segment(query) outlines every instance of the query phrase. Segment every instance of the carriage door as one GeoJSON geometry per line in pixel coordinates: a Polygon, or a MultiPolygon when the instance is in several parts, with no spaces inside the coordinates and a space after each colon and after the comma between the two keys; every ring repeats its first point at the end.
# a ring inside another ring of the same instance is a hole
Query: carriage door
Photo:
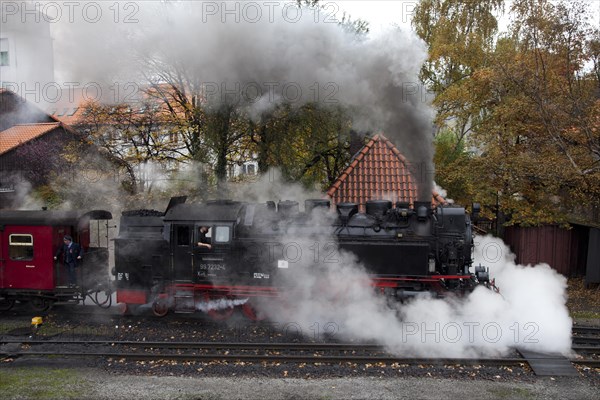
{"type": "Polygon", "coordinates": [[[175,281],[180,281],[191,282],[193,278],[193,225],[181,224],[172,224],[172,240],[171,240],[173,259],[173,277],[175,281]]]}

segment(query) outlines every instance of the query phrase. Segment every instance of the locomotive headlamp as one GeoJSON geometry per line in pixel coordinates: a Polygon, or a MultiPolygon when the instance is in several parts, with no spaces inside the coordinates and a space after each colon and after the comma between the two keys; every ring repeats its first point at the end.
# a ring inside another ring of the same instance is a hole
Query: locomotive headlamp
{"type": "Polygon", "coordinates": [[[475,267],[475,274],[479,282],[488,282],[489,280],[489,273],[488,269],[480,265],[475,267]]]}

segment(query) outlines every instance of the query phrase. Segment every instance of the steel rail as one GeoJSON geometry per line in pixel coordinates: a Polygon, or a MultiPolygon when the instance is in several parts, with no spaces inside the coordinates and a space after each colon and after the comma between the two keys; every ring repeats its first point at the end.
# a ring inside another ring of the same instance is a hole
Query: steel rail
{"type": "MultiPolygon", "coordinates": [[[[233,342],[201,342],[139,341],[99,340],[50,340],[28,339],[24,340],[16,339],[6,339],[0,338],[0,344],[20,344],[35,345],[39,344],[84,345],[109,345],[172,348],[231,348],[238,349],[259,347],[265,349],[286,349],[333,350],[360,350],[381,351],[385,350],[385,346],[374,344],[354,343],[295,343],[233,342]]],[[[589,344],[589,341],[594,342],[600,342],[600,338],[588,337],[583,338],[575,338],[573,349],[577,349],[576,345],[589,344]]],[[[586,346],[590,348],[599,346],[586,346]]]]}
{"type": "MultiPolygon", "coordinates": [[[[482,365],[493,366],[524,365],[533,360],[547,360],[543,358],[532,358],[528,359],[518,358],[494,358],[476,359],[454,358],[401,358],[385,356],[324,356],[318,355],[306,356],[273,354],[275,355],[219,354],[164,354],[130,353],[90,352],[66,352],[62,351],[42,352],[26,351],[15,353],[0,352],[0,357],[11,358],[26,356],[51,356],[74,357],[98,357],[116,359],[145,360],[197,361],[218,361],[233,362],[237,361],[252,362],[277,362],[300,363],[376,363],[413,365],[417,364],[426,365],[482,365]]],[[[592,359],[570,359],[570,363],[596,367],[600,366],[600,360],[592,359]]]]}
{"type": "Polygon", "coordinates": [[[600,337],[590,336],[573,336],[571,341],[575,344],[596,344],[600,345],[600,337]]]}
{"type": "Polygon", "coordinates": [[[572,345],[572,350],[579,352],[582,352],[596,354],[600,354],[600,346],[588,346],[574,345],[573,347],[572,345]]]}
{"type": "Polygon", "coordinates": [[[169,348],[192,349],[227,349],[250,350],[299,350],[322,351],[353,351],[357,350],[368,351],[385,351],[384,347],[379,345],[369,344],[324,343],[240,343],[236,342],[232,343],[222,342],[178,342],[156,341],[145,341],[85,340],[32,340],[0,339],[0,344],[46,345],[46,344],[69,345],[93,345],[126,346],[149,348],[169,348]]]}
{"type": "MultiPolygon", "coordinates": [[[[217,349],[228,350],[267,351],[279,350],[302,351],[325,351],[364,352],[368,351],[375,352],[386,352],[385,348],[379,345],[371,344],[329,343],[242,343],[236,342],[232,343],[222,342],[177,342],[155,341],[121,341],[107,340],[103,341],[95,340],[32,340],[0,339],[0,344],[16,344],[33,346],[40,345],[65,345],[94,346],[126,346],[138,348],[213,350],[217,349]]],[[[590,353],[600,352],[600,346],[585,346],[578,344],[574,344],[571,348],[575,351],[590,353]]]]}
{"type": "Polygon", "coordinates": [[[600,327],[590,326],[573,326],[572,328],[572,332],[575,333],[593,333],[600,334],[600,327]]]}
{"type": "Polygon", "coordinates": [[[528,364],[525,359],[517,358],[495,359],[454,359],[448,358],[444,359],[426,358],[402,358],[386,356],[333,356],[311,355],[292,355],[270,354],[257,355],[251,354],[183,354],[127,353],[93,352],[37,351],[24,351],[14,353],[0,352],[0,356],[9,357],[34,356],[94,357],[105,357],[115,359],[150,360],[205,361],[236,361],[313,363],[382,363],[415,364],[432,364],[437,365],[441,364],[506,365],[528,364]]]}

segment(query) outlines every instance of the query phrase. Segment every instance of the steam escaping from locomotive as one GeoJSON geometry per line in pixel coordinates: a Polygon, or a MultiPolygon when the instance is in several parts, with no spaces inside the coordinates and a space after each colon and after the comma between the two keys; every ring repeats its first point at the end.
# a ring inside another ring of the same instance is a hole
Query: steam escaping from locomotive
{"type": "MultiPolygon", "coordinates": [[[[304,249],[311,249],[304,263],[300,261],[294,265],[296,274],[289,274],[297,290],[292,291],[292,297],[283,303],[266,303],[269,316],[282,324],[293,323],[309,336],[319,333],[321,338],[328,337],[354,341],[371,341],[383,345],[393,353],[404,356],[429,357],[470,357],[503,355],[515,348],[524,348],[536,351],[569,354],[571,345],[571,322],[565,302],[566,279],[546,265],[521,266],[514,263],[514,257],[500,239],[489,237],[476,237],[476,266],[479,262],[490,266],[490,272],[500,287],[500,294],[481,286],[467,296],[438,298],[434,293],[424,292],[403,303],[391,303],[382,292],[374,290],[369,283],[372,277],[350,252],[329,249],[328,258],[322,259],[315,269],[314,260],[315,243],[331,243],[327,237],[312,237],[301,240],[293,235],[285,239],[304,249]]],[[[389,260],[401,268],[403,260],[389,260]]],[[[283,284],[290,284],[282,274],[283,284]]]]}
{"type": "Polygon", "coordinates": [[[476,238],[475,265],[471,257],[472,225],[463,207],[451,206],[405,208],[400,201],[392,209],[389,201],[367,201],[365,214],[354,205],[339,204],[337,213],[330,211],[328,199],[307,199],[303,213],[295,201],[255,203],[220,200],[199,204],[188,204],[173,198],[166,212],[144,215],[138,211],[122,215],[119,236],[115,239],[117,300],[123,303],[149,305],[155,314],[161,316],[169,312],[192,313],[200,310],[219,320],[230,317],[240,306],[249,318],[265,317],[285,325],[292,324],[307,335],[324,334],[343,340],[376,342],[397,354],[426,357],[473,357],[505,354],[515,348],[566,354],[570,352],[570,320],[565,304],[566,279],[547,266],[518,266],[503,243],[490,237],[476,238]],[[495,291],[479,263],[489,267],[489,273],[500,287],[500,294],[495,291]],[[211,249],[204,245],[203,228],[211,228],[211,249]]]}
{"type": "Polygon", "coordinates": [[[298,107],[312,102],[324,107],[347,107],[353,117],[353,129],[362,132],[383,132],[400,148],[409,161],[418,192],[419,200],[426,201],[431,197],[433,170],[433,113],[418,77],[421,66],[427,56],[425,44],[412,33],[395,28],[375,37],[359,35],[336,22],[342,15],[328,15],[318,8],[296,8],[291,4],[251,3],[260,9],[261,18],[236,17],[235,12],[206,14],[209,7],[246,8],[242,2],[223,3],[205,2],[142,2],[136,9],[135,24],[117,24],[103,19],[97,23],[56,24],[56,39],[64,44],[57,47],[59,66],[66,81],[103,83],[109,82],[104,101],[119,101],[131,94],[124,86],[141,89],[146,85],[175,85],[186,94],[204,100],[206,108],[214,110],[225,104],[237,107],[255,118],[283,103],[298,107]],[[170,82],[168,77],[179,77],[170,82]]]}

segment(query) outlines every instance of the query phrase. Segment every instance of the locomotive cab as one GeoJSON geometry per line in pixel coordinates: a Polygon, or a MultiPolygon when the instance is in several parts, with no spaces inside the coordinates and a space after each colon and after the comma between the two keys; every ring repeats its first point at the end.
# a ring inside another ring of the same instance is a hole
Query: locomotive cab
{"type": "Polygon", "coordinates": [[[170,262],[170,266],[173,273],[173,280],[177,282],[198,283],[223,279],[235,272],[233,260],[235,256],[234,231],[238,212],[242,205],[241,203],[229,201],[214,201],[202,205],[184,204],[178,205],[169,210],[165,216],[165,221],[170,227],[170,247],[172,256],[170,262]]]}
{"type": "Polygon", "coordinates": [[[233,223],[228,223],[220,222],[211,224],[207,222],[196,224],[197,229],[195,231],[197,236],[203,226],[209,226],[209,231],[207,237],[210,248],[204,247],[198,245],[203,238],[197,237],[194,244],[194,258],[193,262],[194,274],[194,278],[198,280],[213,279],[218,277],[226,271],[231,270],[231,262],[233,223]]]}
{"type": "Polygon", "coordinates": [[[231,259],[233,228],[233,222],[204,220],[199,222],[172,222],[171,227],[171,240],[173,279],[179,282],[197,283],[204,280],[217,278],[225,272],[231,270],[231,259]],[[203,229],[209,230],[204,234],[203,229]]]}

